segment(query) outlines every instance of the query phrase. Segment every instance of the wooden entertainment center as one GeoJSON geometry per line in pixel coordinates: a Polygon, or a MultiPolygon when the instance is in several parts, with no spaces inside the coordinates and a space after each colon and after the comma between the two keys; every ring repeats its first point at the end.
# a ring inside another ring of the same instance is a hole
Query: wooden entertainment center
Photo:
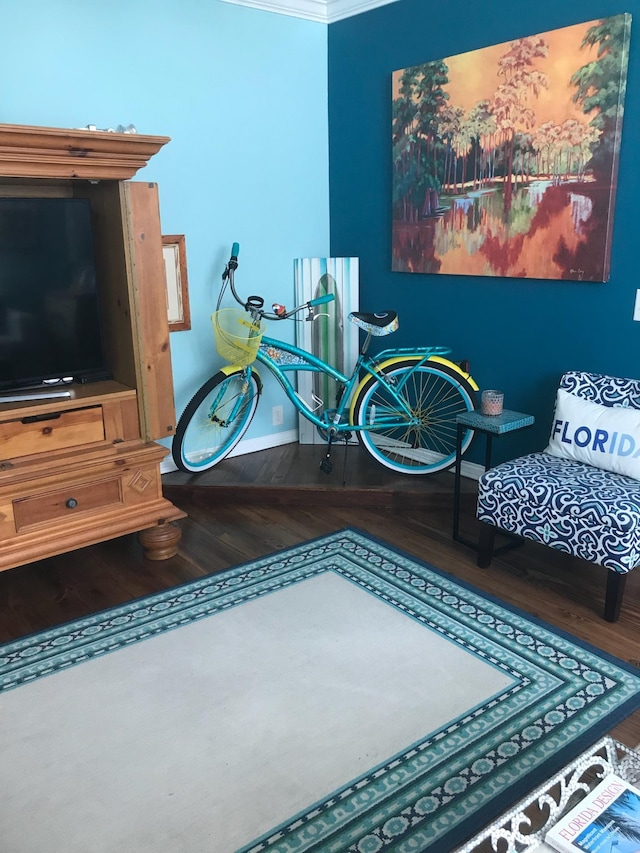
{"type": "Polygon", "coordinates": [[[165,559],[176,553],[181,530],[173,522],[186,515],[163,497],[159,465],[169,451],[156,440],[174,435],[175,417],[164,269],[157,184],[129,180],[170,139],[163,137],[97,131],[0,125],[0,197],[87,197],[91,203],[101,317],[107,365],[111,380],[69,385],[70,397],[0,403],[0,571],[136,531],[148,559],[165,559]]]}

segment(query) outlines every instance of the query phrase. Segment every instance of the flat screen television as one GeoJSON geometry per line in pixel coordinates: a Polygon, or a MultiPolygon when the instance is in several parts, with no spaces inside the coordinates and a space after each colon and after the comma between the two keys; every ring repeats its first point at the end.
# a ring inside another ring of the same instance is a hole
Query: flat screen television
{"type": "Polygon", "coordinates": [[[106,373],[100,315],[90,200],[71,198],[0,198],[0,390],[50,387],[54,382],[87,381],[93,378],[105,378],[106,373]]]}

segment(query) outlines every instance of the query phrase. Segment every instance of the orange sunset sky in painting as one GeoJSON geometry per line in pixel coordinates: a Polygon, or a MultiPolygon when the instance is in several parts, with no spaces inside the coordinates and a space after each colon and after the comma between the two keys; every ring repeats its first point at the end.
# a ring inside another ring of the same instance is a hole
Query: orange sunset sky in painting
{"type": "MultiPolygon", "coordinates": [[[[549,120],[559,124],[570,117],[589,122],[579,105],[573,104],[572,97],[576,88],[569,83],[572,73],[597,57],[597,47],[580,48],[582,40],[588,29],[600,21],[596,20],[540,34],[548,45],[547,58],[536,60],[535,67],[548,77],[549,89],[542,89],[537,98],[530,98],[529,105],[534,111],[537,126],[549,120]]],[[[449,83],[444,87],[449,96],[449,105],[462,107],[466,113],[481,100],[490,98],[503,80],[497,74],[499,58],[508,50],[511,42],[504,43],[445,58],[444,61],[448,68],[449,83]]],[[[396,71],[393,76],[395,96],[402,71],[396,71]]]]}

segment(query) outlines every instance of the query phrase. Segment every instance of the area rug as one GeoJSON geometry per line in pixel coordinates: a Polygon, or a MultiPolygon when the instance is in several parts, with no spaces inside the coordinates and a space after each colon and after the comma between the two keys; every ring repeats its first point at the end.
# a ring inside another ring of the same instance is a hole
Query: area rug
{"type": "Polygon", "coordinates": [[[258,853],[416,851],[449,852],[640,706],[640,677],[638,671],[363,533],[350,529],[0,647],[0,834],[2,853],[205,853],[258,853]]]}

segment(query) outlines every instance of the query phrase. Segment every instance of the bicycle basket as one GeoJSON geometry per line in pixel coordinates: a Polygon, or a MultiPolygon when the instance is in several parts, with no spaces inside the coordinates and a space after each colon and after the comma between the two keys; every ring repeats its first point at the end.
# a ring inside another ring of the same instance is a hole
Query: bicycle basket
{"type": "Polygon", "coordinates": [[[261,339],[266,327],[264,323],[256,324],[246,312],[233,308],[224,308],[211,315],[217,351],[221,357],[230,363],[245,366],[255,361],[261,339]]]}

